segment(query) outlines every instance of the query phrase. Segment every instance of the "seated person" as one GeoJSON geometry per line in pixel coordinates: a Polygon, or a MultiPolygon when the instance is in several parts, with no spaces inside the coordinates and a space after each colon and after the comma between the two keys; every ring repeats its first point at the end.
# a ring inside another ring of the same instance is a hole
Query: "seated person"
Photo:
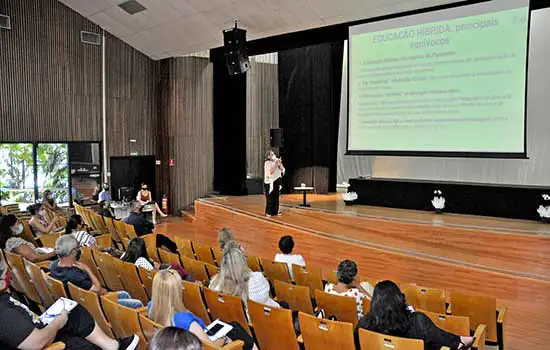
{"type": "Polygon", "coordinates": [[[129,241],[127,251],[122,255],[121,260],[123,261],[132,263],[139,267],[143,268],[147,270],[160,270],[160,264],[150,259],[147,252],[144,238],[137,237],[129,241]]]}
{"type": "Polygon", "coordinates": [[[22,256],[26,259],[32,262],[38,262],[55,258],[55,252],[44,254],[41,253],[41,249],[39,249],[29,242],[20,237],[24,229],[23,225],[14,214],[10,214],[0,218],[0,248],[10,252],[18,254],[22,256]]]}
{"type": "Polygon", "coordinates": [[[112,350],[123,349],[130,350],[137,349],[139,341],[137,334],[117,341],[108,337],[95,322],[92,316],[82,306],[78,305],[68,313],[64,312],[59,315],[48,325],[42,323],[38,317],[26,306],[8,294],[11,281],[10,271],[4,266],[0,266],[0,349],[43,349],[55,342],[63,342],[67,349],[80,350],[97,349],[112,350]]]}
{"type": "Polygon", "coordinates": [[[147,184],[143,183],[141,185],[141,189],[138,193],[136,199],[139,204],[143,207],[145,205],[152,205],[153,207],[152,214],[152,218],[153,224],[156,224],[156,216],[157,212],[162,217],[167,217],[167,215],[162,212],[159,207],[157,203],[153,201],[151,193],[148,189],[148,188],[147,184]]]}
{"type": "MultiPolygon", "coordinates": [[[[87,265],[79,261],[82,252],[76,239],[71,235],[64,235],[57,239],[55,250],[59,259],[51,263],[49,267],[50,271],[50,276],[62,282],[66,285],[70,282],[80,288],[91,291],[100,295],[108,293],[101,285],[99,280],[87,265]]],[[[119,304],[131,308],[137,308],[144,307],[140,300],[133,299],[126,291],[117,291],[119,304]]]]}
{"type": "Polygon", "coordinates": [[[218,236],[218,244],[221,250],[223,251],[229,243],[239,247],[243,252],[245,252],[244,247],[235,240],[233,233],[229,228],[224,227],[219,231],[218,236]]]}
{"type": "MultiPolygon", "coordinates": [[[[363,317],[363,298],[370,299],[370,294],[361,286],[357,286],[356,280],[357,272],[358,272],[356,263],[351,260],[344,260],[338,265],[337,274],[338,283],[336,284],[328,283],[325,287],[325,292],[332,294],[351,297],[355,298],[357,306],[358,318],[363,317]]],[[[366,282],[361,283],[366,286],[371,286],[366,282]]]]}
{"type": "Polygon", "coordinates": [[[219,273],[214,276],[210,284],[209,288],[215,291],[240,297],[246,305],[247,299],[272,307],[278,308],[281,306],[270,297],[270,286],[268,281],[261,272],[254,272],[249,269],[246,258],[242,251],[236,246],[231,246],[225,250],[220,267],[219,273]]]}
{"type": "Polygon", "coordinates": [[[46,209],[54,211],[60,209],[57,205],[51,191],[46,189],[43,193],[42,203],[41,201],[41,203],[46,209]]]}
{"type": "Polygon", "coordinates": [[[74,213],[69,219],[66,226],[64,234],[71,234],[78,242],[80,247],[97,247],[97,242],[95,238],[90,234],[86,230],[86,226],[83,221],[80,215],[74,213]]]}
{"type": "Polygon", "coordinates": [[[202,342],[192,333],[181,328],[173,327],[165,327],[157,332],[149,342],[148,350],[203,350],[202,342]]]}
{"type": "Polygon", "coordinates": [[[60,230],[58,226],[59,217],[57,216],[54,217],[50,223],[46,218],[46,211],[45,207],[41,204],[33,204],[35,205],[30,205],[27,209],[31,216],[31,218],[29,221],[29,225],[35,234],[36,235],[54,233],[60,230]]]}
{"type": "Polygon", "coordinates": [[[405,295],[400,290],[396,284],[390,281],[382,281],[376,285],[370,307],[370,311],[360,320],[356,328],[355,333],[356,344],[359,344],[359,340],[358,330],[362,328],[387,335],[424,340],[424,349],[429,350],[438,350],[444,346],[454,349],[469,349],[474,341],[474,337],[461,337],[444,331],[435,326],[431,320],[423,313],[413,311],[406,303],[405,295]]]}
{"type": "MultiPolygon", "coordinates": [[[[145,219],[141,213],[141,205],[136,202],[133,207],[129,215],[123,221],[129,225],[133,225],[137,235],[141,236],[152,233],[154,228],[154,224],[149,221],[145,219]]],[[[157,248],[164,248],[168,250],[173,253],[178,253],[177,246],[170,238],[161,234],[157,234],[157,248]]]]}
{"type": "Polygon", "coordinates": [[[206,333],[206,326],[204,322],[187,310],[183,302],[182,289],[182,280],[179,274],[173,270],[163,270],[156,274],[153,280],[152,298],[148,305],[148,317],[154,321],[164,326],[173,326],[184,329],[194,334],[204,343],[210,344],[220,347],[231,342],[233,340],[242,340],[245,344],[244,349],[257,349],[253,340],[238,322],[233,322],[229,323],[235,328],[228,333],[227,337],[222,338],[213,343],[209,339],[206,333]]]}
{"type": "Polygon", "coordinates": [[[110,205],[110,201],[108,200],[104,200],[99,202],[99,214],[104,217],[112,218],[114,219],[115,218],[113,213],[111,210],[110,205]]]}
{"type": "Polygon", "coordinates": [[[293,264],[305,267],[306,265],[304,258],[300,255],[296,254],[292,254],[293,249],[295,244],[291,235],[287,235],[281,237],[279,241],[279,248],[281,252],[276,254],[274,261],[277,262],[282,262],[287,264],[290,275],[292,279],[294,278],[292,268],[293,264]]]}
{"type": "Polygon", "coordinates": [[[105,201],[110,202],[112,199],[109,190],[109,186],[106,182],[104,185],[103,183],[103,188],[101,192],[99,192],[97,200],[99,202],[105,201]]]}

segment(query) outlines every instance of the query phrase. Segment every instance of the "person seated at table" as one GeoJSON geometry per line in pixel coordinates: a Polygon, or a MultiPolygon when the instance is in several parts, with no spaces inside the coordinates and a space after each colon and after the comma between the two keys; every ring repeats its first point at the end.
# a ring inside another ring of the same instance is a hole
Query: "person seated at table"
{"type": "Polygon", "coordinates": [[[103,187],[101,192],[99,192],[97,200],[99,202],[106,201],[110,202],[112,199],[109,190],[109,185],[105,183],[104,185],[103,183],[103,187]]]}
{"type": "Polygon", "coordinates": [[[183,301],[182,280],[179,274],[173,270],[169,269],[158,272],[153,279],[152,296],[151,300],[148,305],[148,315],[150,319],[164,326],[173,326],[187,330],[194,334],[204,343],[211,344],[217,347],[221,347],[229,343],[234,340],[242,340],[245,344],[244,349],[257,349],[253,340],[244,328],[237,322],[230,322],[234,329],[226,336],[212,343],[206,333],[206,326],[203,320],[197,317],[187,309],[183,301]]]}
{"type": "MultiPolygon", "coordinates": [[[[66,285],[70,282],[80,288],[102,295],[108,292],[102,287],[100,282],[87,265],[79,261],[82,253],[79,245],[76,239],[71,235],[64,235],[57,239],[56,244],[55,251],[59,259],[51,263],[49,267],[50,271],[50,276],[62,282],[66,285]]],[[[144,307],[142,302],[136,299],[132,299],[129,293],[125,291],[117,291],[119,304],[127,307],[134,308],[144,307]]]]}
{"type": "Polygon", "coordinates": [[[156,216],[157,212],[161,217],[167,217],[167,215],[162,212],[159,207],[157,203],[153,201],[151,192],[148,189],[148,188],[147,184],[143,183],[141,185],[141,189],[138,193],[136,198],[137,202],[141,204],[141,206],[150,205],[153,207],[152,212],[151,210],[152,216],[152,220],[153,224],[156,224],[156,216]]]}
{"type": "Polygon", "coordinates": [[[148,350],[203,350],[203,346],[198,337],[192,333],[181,328],[169,326],[171,327],[166,327],[156,332],[152,339],[149,341],[148,350]]]}
{"type": "MultiPolygon", "coordinates": [[[[363,299],[370,299],[370,293],[356,282],[357,271],[358,272],[356,263],[351,260],[344,260],[339,265],[337,271],[338,284],[328,283],[325,287],[325,292],[332,294],[351,297],[356,300],[358,317],[360,319],[363,315],[363,299]]],[[[369,287],[368,282],[363,282],[362,285],[369,287]]],[[[372,287],[366,289],[370,290],[372,287]]]]}
{"type": "Polygon", "coordinates": [[[44,254],[41,253],[41,249],[37,248],[31,243],[20,237],[24,229],[23,225],[14,214],[10,214],[0,218],[0,248],[6,251],[18,254],[22,256],[26,259],[32,262],[38,262],[55,258],[55,252],[44,254]]]}
{"type": "Polygon", "coordinates": [[[46,217],[46,211],[45,207],[41,204],[33,204],[35,205],[30,205],[27,209],[31,216],[31,218],[29,221],[29,225],[33,231],[35,235],[54,233],[62,228],[58,228],[60,218],[56,215],[49,223],[46,217]]]}
{"type": "MultiPolygon", "coordinates": [[[[140,236],[147,234],[153,233],[154,224],[147,220],[143,216],[141,211],[142,207],[140,203],[136,202],[133,207],[130,213],[123,221],[129,225],[133,225],[137,235],[140,236]]],[[[157,248],[163,248],[168,250],[174,253],[178,252],[176,243],[166,236],[161,234],[156,234],[157,243],[157,248]]]]}
{"type": "Polygon", "coordinates": [[[369,312],[360,320],[355,330],[355,336],[356,344],[359,344],[359,329],[365,329],[379,333],[394,336],[423,340],[425,350],[437,350],[444,346],[453,349],[469,349],[474,341],[474,337],[462,337],[446,332],[439,328],[424,314],[420,312],[416,312],[407,305],[405,296],[396,284],[391,281],[382,281],[377,284],[374,290],[369,312]]]}
{"type": "Polygon", "coordinates": [[[209,288],[215,291],[240,297],[243,301],[245,305],[249,299],[268,306],[278,308],[281,306],[270,297],[270,286],[268,281],[261,272],[252,272],[248,266],[246,257],[240,249],[234,245],[225,249],[220,268],[219,273],[214,276],[209,286],[209,288]]]}
{"type": "Polygon", "coordinates": [[[111,210],[110,205],[110,201],[108,200],[104,200],[99,202],[99,214],[104,217],[113,218],[115,218],[112,211],[111,210]]]}
{"type": "Polygon", "coordinates": [[[46,209],[54,211],[60,209],[57,204],[50,190],[44,190],[43,195],[42,201],[41,203],[46,209]]]}
{"type": "Polygon", "coordinates": [[[135,335],[118,340],[108,337],[95,322],[91,314],[82,306],[78,305],[69,312],[63,311],[48,325],[43,323],[38,316],[26,305],[17,300],[8,293],[11,282],[11,274],[7,267],[0,265],[0,349],[43,349],[55,342],[63,342],[68,350],[93,350],[97,349],[110,350],[122,349],[127,350],[135,350],[139,344],[139,337],[135,335]]]}
{"type": "Polygon", "coordinates": [[[292,269],[292,265],[296,265],[300,266],[305,267],[306,265],[305,261],[302,255],[296,254],[292,254],[295,244],[291,235],[287,235],[280,237],[279,244],[279,248],[281,252],[276,254],[274,260],[276,262],[281,262],[286,263],[288,267],[289,273],[292,279],[294,278],[292,269]]]}
{"type": "Polygon", "coordinates": [[[78,242],[80,247],[97,247],[97,240],[86,230],[86,226],[83,221],[81,216],[77,214],[73,214],[69,219],[66,226],[64,234],[71,234],[78,242]]]}

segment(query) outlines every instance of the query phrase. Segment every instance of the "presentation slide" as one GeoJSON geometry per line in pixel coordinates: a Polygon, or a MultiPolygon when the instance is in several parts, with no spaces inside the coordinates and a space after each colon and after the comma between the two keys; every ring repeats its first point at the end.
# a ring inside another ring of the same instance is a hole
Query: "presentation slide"
{"type": "Polygon", "coordinates": [[[498,0],[447,9],[350,27],[349,52],[349,89],[348,152],[369,154],[434,153],[486,153],[519,156],[525,156],[525,117],[529,11],[528,0],[498,0]]]}

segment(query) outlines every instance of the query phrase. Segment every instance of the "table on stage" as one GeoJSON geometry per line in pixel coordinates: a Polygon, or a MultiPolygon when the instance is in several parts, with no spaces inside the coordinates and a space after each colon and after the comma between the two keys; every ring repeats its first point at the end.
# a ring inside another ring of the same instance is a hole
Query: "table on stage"
{"type": "Polygon", "coordinates": [[[309,191],[313,191],[314,189],[314,187],[302,186],[298,186],[293,188],[295,189],[293,190],[298,191],[303,193],[303,203],[299,205],[303,207],[309,207],[312,206],[308,203],[307,202],[307,192],[309,191]]]}

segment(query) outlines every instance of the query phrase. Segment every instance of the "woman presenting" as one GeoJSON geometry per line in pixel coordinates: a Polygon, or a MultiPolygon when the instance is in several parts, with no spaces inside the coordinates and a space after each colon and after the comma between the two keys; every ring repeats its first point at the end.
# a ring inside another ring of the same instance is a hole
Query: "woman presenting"
{"type": "Polygon", "coordinates": [[[282,163],[282,158],[277,158],[274,152],[271,150],[266,153],[266,159],[264,165],[264,189],[266,197],[266,208],[265,213],[267,217],[275,215],[280,215],[279,208],[279,200],[280,190],[282,187],[282,176],[284,175],[285,169],[282,163]]]}
{"type": "Polygon", "coordinates": [[[158,213],[162,217],[166,217],[167,215],[162,212],[159,207],[157,203],[152,200],[152,196],[150,190],[149,192],[147,184],[143,183],[141,185],[141,190],[138,192],[136,200],[141,204],[141,206],[147,205],[149,204],[153,206],[152,214],[152,218],[153,224],[156,224],[156,214],[158,213]]]}

